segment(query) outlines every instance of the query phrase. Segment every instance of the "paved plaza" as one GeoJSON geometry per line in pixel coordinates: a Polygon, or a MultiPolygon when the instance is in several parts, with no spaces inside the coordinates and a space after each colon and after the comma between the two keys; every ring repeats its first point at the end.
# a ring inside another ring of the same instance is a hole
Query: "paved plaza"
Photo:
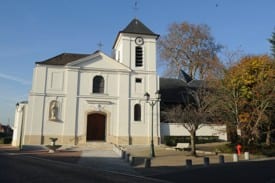
{"type": "MultiPolygon", "coordinates": [[[[153,176],[170,173],[176,171],[183,170],[181,171],[187,170],[186,163],[186,159],[192,160],[192,169],[197,168],[204,167],[204,157],[208,157],[210,166],[214,166],[219,165],[219,155],[224,155],[224,163],[233,163],[233,154],[221,154],[216,155],[214,152],[202,151],[198,151],[198,157],[189,156],[189,152],[183,151],[177,151],[173,148],[162,145],[160,146],[155,146],[156,157],[151,160],[151,168],[145,168],[144,159],[149,156],[149,146],[126,146],[122,148],[135,157],[135,163],[131,166],[126,160],[121,158],[121,154],[115,152],[113,144],[101,143],[91,143],[86,145],[80,146],[63,147],[55,153],[48,153],[48,150],[41,146],[27,146],[22,151],[18,151],[15,147],[0,145],[0,151],[2,151],[29,156],[68,163],[78,164],[82,166],[100,170],[107,171],[136,176],[153,176]]],[[[254,160],[262,157],[250,155],[250,159],[254,160]]],[[[239,161],[244,161],[244,154],[239,157],[239,161]]]]}

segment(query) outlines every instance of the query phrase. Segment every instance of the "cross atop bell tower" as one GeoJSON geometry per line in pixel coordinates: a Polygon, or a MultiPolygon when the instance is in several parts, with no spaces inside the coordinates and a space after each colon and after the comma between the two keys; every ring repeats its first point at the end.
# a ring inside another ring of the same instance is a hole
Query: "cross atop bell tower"
{"type": "Polygon", "coordinates": [[[134,2],[134,7],[133,8],[135,16],[135,19],[137,17],[137,13],[139,9],[137,0],[134,2]]]}

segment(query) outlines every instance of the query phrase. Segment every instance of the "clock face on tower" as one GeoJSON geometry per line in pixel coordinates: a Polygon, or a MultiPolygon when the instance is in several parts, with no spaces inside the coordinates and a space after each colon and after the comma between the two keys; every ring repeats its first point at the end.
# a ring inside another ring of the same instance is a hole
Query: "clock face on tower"
{"type": "Polygon", "coordinates": [[[144,41],[142,37],[136,37],[135,42],[137,45],[143,45],[144,43],[144,41]]]}

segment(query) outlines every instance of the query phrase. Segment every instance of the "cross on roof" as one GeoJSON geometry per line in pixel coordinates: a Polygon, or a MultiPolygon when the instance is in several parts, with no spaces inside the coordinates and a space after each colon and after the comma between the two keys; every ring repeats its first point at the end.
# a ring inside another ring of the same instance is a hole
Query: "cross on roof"
{"type": "Polygon", "coordinates": [[[135,13],[136,15],[139,8],[138,7],[138,2],[136,1],[135,0],[133,9],[135,13]]]}
{"type": "Polygon", "coordinates": [[[100,41],[97,45],[99,50],[101,50],[103,46],[102,42],[100,41]]]}

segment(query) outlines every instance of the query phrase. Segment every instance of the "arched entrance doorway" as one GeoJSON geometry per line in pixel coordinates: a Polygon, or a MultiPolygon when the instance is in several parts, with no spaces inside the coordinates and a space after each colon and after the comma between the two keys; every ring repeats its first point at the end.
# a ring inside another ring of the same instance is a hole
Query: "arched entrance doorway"
{"type": "Polygon", "coordinates": [[[86,141],[105,141],[106,139],[106,117],[104,114],[94,113],[93,114],[89,114],[87,117],[87,130],[86,141]]]}

